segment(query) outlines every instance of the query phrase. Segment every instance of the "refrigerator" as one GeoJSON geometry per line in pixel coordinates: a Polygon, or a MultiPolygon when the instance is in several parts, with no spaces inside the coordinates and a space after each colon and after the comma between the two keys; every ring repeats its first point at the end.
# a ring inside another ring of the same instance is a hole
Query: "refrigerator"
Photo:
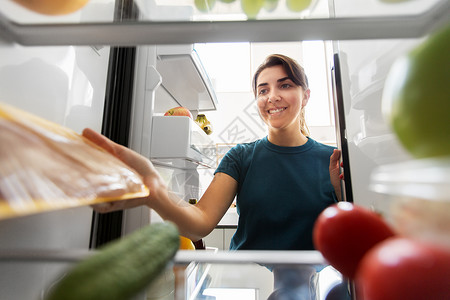
{"type": "MultiPolygon", "coordinates": [[[[171,188],[185,200],[201,197],[199,169],[214,169],[220,155],[215,144],[186,117],[162,118],[162,114],[171,107],[185,106],[195,115],[202,112],[215,111],[220,107],[214,87],[195,47],[195,43],[225,43],[230,42],[275,43],[305,41],[323,40],[331,42],[333,55],[328,58],[329,84],[335,112],[337,145],[342,151],[345,174],[343,185],[343,199],[385,213],[389,208],[389,197],[371,190],[371,175],[377,167],[401,161],[414,160],[400,145],[381,113],[381,97],[386,77],[393,62],[422,41],[431,33],[449,23],[450,3],[446,0],[417,0],[405,1],[313,0],[308,7],[298,12],[287,9],[287,1],[280,0],[274,9],[261,9],[256,16],[244,13],[239,0],[229,3],[218,1],[206,12],[199,10],[193,0],[91,0],[81,9],[67,15],[47,15],[31,11],[10,0],[0,0],[0,101],[4,102],[79,132],[87,126],[150,158],[171,184],[171,188]],[[165,146],[171,128],[182,128],[172,144],[165,146]]],[[[51,285],[66,267],[79,260],[89,249],[93,249],[161,219],[147,208],[141,207],[105,214],[94,213],[91,207],[79,207],[0,220],[0,299],[44,299],[51,285]]],[[[255,280],[243,289],[260,291],[247,299],[265,299],[271,292],[273,278],[249,262],[307,265],[325,264],[324,260],[314,252],[294,257],[286,253],[275,259],[273,254],[264,252],[255,256],[244,253],[235,256],[210,251],[201,253],[180,253],[175,261],[186,266],[180,299],[194,299],[205,282],[215,282],[208,271],[226,269],[230,286],[240,287],[235,278],[241,278],[226,267],[241,265],[246,276],[255,280]],[[193,260],[205,264],[190,264],[193,260]]],[[[334,284],[339,281],[339,275],[332,274],[334,284]]],[[[168,274],[162,281],[174,283],[168,274]]],[[[138,299],[151,299],[144,292],[138,299]]],[[[323,291],[317,294],[317,299],[324,299],[323,291]]]]}

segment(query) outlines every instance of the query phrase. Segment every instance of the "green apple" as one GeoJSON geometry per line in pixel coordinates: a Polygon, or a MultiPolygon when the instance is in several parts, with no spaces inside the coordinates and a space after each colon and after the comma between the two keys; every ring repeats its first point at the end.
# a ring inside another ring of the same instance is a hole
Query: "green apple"
{"type": "Polygon", "coordinates": [[[263,6],[264,4],[264,0],[241,0],[241,7],[244,13],[246,14],[248,19],[256,19],[256,17],[263,6]]]}
{"type": "Polygon", "coordinates": [[[212,10],[216,2],[216,0],[195,0],[194,4],[197,9],[202,12],[208,12],[212,10]]]}
{"type": "Polygon", "coordinates": [[[416,158],[450,156],[450,26],[448,25],[433,34],[407,54],[396,61],[389,72],[383,92],[382,103],[383,112],[402,145],[416,158]]]}
{"type": "Polygon", "coordinates": [[[312,1],[313,0],[286,0],[286,5],[288,8],[290,10],[294,12],[298,12],[302,11],[306,9],[311,5],[312,1]]]}

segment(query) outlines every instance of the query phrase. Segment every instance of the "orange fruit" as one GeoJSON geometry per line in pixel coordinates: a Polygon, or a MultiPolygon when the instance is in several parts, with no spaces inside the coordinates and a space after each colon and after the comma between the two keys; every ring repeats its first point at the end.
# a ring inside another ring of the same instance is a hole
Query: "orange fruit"
{"type": "Polygon", "coordinates": [[[193,243],[190,239],[186,238],[187,237],[180,236],[180,244],[179,249],[182,250],[195,250],[195,247],[193,243]]]}
{"type": "Polygon", "coordinates": [[[58,15],[69,14],[74,12],[82,8],[90,0],[12,0],[15,2],[25,7],[30,10],[41,14],[50,15],[58,15]]]}

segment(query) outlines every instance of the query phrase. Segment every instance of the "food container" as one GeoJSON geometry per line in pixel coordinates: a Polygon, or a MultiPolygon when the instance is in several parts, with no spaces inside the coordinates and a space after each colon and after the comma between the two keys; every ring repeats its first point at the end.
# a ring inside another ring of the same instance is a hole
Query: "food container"
{"type": "Polygon", "coordinates": [[[387,219],[399,234],[429,241],[443,245],[450,248],[450,157],[437,158],[416,160],[394,164],[381,166],[373,171],[371,181],[371,189],[376,192],[387,195],[390,201],[390,207],[387,219]]]}

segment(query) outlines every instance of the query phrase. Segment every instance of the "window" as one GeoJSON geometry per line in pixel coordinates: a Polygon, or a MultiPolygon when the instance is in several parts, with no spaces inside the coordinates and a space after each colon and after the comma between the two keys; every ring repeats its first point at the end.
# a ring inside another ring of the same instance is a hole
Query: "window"
{"type": "Polygon", "coordinates": [[[305,42],[271,43],[224,43],[196,44],[195,48],[206,69],[213,84],[218,98],[219,104],[217,111],[205,112],[207,117],[213,125],[214,132],[211,136],[217,144],[231,144],[252,141],[266,135],[266,126],[259,117],[251,86],[253,73],[266,56],[273,53],[285,54],[297,60],[304,67],[309,79],[311,93],[311,97],[306,110],[307,123],[310,129],[312,137],[321,142],[335,145],[334,116],[330,90],[330,78],[329,63],[331,46],[326,42],[322,41],[309,41],[305,42]]]}

